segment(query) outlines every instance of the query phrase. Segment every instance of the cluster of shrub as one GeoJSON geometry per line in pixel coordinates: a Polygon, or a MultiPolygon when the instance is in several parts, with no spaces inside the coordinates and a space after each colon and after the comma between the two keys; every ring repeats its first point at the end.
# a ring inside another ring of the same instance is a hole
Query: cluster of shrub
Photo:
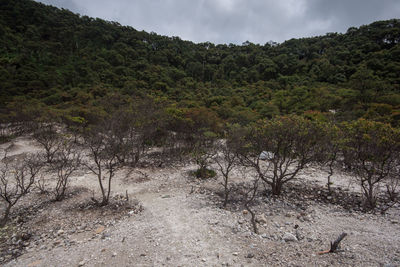
{"type": "Polygon", "coordinates": [[[22,159],[14,160],[5,153],[0,170],[0,197],[6,204],[5,212],[0,224],[4,225],[9,217],[11,208],[35,186],[44,192],[53,194],[55,201],[64,200],[70,176],[81,167],[85,167],[97,177],[101,193],[101,199],[93,199],[98,205],[103,206],[109,203],[113,179],[117,171],[124,166],[135,167],[142,158],[149,153],[151,147],[159,147],[157,154],[161,165],[172,160],[188,161],[193,160],[198,166],[196,173],[197,178],[205,178],[215,175],[215,171],[210,168],[212,162],[221,173],[224,195],[224,207],[228,203],[232,189],[231,176],[232,170],[237,167],[251,168],[256,175],[252,189],[246,193],[253,199],[258,186],[262,183],[269,187],[273,195],[281,195],[283,186],[299,177],[299,173],[311,163],[317,163],[328,167],[327,187],[331,191],[331,179],[337,166],[345,166],[346,170],[352,174],[362,189],[365,210],[374,209],[378,203],[382,185],[386,185],[386,193],[393,202],[397,201],[397,186],[399,179],[400,132],[387,124],[362,119],[350,122],[335,123],[333,119],[292,115],[276,117],[272,119],[255,122],[247,126],[235,125],[226,125],[222,127],[213,127],[213,118],[199,112],[185,116],[175,114],[176,118],[165,123],[165,112],[152,102],[138,109],[126,107],[118,109],[98,119],[95,123],[87,124],[83,118],[75,118],[73,123],[63,123],[46,120],[25,123],[3,124],[3,132],[28,131],[42,148],[43,153],[27,156],[22,159]],[[48,171],[56,179],[50,190],[41,174],[48,171]]]}

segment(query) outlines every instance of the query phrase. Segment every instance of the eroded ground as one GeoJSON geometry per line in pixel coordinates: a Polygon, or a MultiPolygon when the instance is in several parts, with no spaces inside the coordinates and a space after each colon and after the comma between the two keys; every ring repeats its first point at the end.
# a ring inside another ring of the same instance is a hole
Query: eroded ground
{"type": "MultiPolygon", "coordinates": [[[[253,234],[250,222],[250,215],[244,212],[239,200],[229,204],[227,209],[221,209],[221,203],[219,178],[200,181],[191,176],[190,172],[196,169],[195,164],[160,168],[150,167],[133,170],[125,169],[119,172],[114,181],[112,206],[99,208],[91,204],[90,197],[99,195],[96,177],[83,169],[72,177],[69,197],[61,202],[51,202],[51,197],[35,192],[23,200],[13,211],[17,215],[6,229],[2,230],[2,263],[7,266],[242,266],[400,266],[400,209],[397,205],[384,215],[363,213],[350,207],[352,203],[358,204],[357,187],[349,182],[349,177],[341,174],[333,177],[337,194],[327,197],[323,185],[327,173],[315,167],[307,169],[301,176],[307,180],[307,185],[296,182],[288,187],[283,197],[274,199],[266,195],[261,188],[254,205],[258,217],[259,234],[253,234]],[[342,252],[318,255],[319,250],[329,249],[329,245],[342,231],[349,234],[342,242],[342,252]],[[295,237],[294,241],[286,241],[282,238],[291,234],[295,237]]],[[[39,150],[29,138],[19,138],[9,155],[14,156],[26,152],[39,150]]],[[[243,174],[237,171],[233,177],[235,182],[242,181],[243,174]]],[[[241,199],[233,193],[233,199],[241,199]]],[[[3,149],[11,144],[2,144],[3,149]]]]}

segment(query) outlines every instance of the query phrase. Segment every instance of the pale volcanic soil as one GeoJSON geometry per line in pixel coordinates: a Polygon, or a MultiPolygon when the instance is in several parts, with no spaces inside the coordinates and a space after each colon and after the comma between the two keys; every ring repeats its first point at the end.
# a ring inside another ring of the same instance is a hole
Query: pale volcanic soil
{"type": "MultiPolygon", "coordinates": [[[[90,200],[91,196],[100,197],[97,178],[83,168],[72,176],[68,198],[60,202],[51,202],[51,195],[41,194],[36,190],[22,200],[12,211],[13,216],[8,227],[0,230],[1,244],[0,264],[7,266],[246,266],[400,266],[400,206],[395,206],[384,215],[360,212],[358,208],[351,208],[359,202],[359,190],[350,177],[340,173],[333,176],[335,194],[328,197],[324,185],[327,173],[318,166],[310,167],[301,174],[300,179],[287,186],[283,196],[275,199],[267,194],[262,185],[253,205],[258,218],[259,235],[253,233],[249,214],[243,209],[238,193],[232,192],[233,200],[226,209],[222,208],[220,177],[200,181],[190,174],[197,167],[192,164],[158,167],[149,160],[145,164],[135,169],[126,168],[119,171],[113,181],[112,202],[109,206],[101,208],[95,207],[90,200]],[[330,242],[336,239],[343,231],[349,235],[341,242],[341,252],[318,255],[319,251],[329,249],[330,242]]],[[[10,146],[8,156],[17,158],[22,153],[39,151],[39,147],[29,137],[20,137],[10,148],[11,143],[1,144],[0,151],[10,146]]],[[[235,171],[232,177],[235,183],[242,182],[247,172],[235,171]]],[[[47,173],[45,177],[51,183],[52,175],[47,173]]]]}

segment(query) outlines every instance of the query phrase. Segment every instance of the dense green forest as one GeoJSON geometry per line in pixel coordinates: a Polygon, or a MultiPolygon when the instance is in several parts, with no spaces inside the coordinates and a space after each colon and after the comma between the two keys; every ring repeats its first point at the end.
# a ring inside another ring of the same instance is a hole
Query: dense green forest
{"type": "Polygon", "coordinates": [[[263,45],[246,42],[241,45],[202,43],[197,44],[174,37],[169,37],[137,30],[117,23],[91,18],[29,0],[0,0],[0,105],[3,119],[19,119],[46,110],[54,114],[70,118],[90,120],[93,116],[107,111],[107,105],[127,103],[133,100],[149,98],[168,107],[170,115],[179,116],[190,114],[244,125],[261,118],[271,118],[277,115],[292,114],[305,114],[309,116],[321,116],[325,113],[334,112],[339,120],[350,120],[362,118],[399,125],[400,119],[400,19],[380,21],[358,28],[349,28],[346,33],[328,33],[323,36],[289,40],[279,44],[271,42],[263,45]]]}

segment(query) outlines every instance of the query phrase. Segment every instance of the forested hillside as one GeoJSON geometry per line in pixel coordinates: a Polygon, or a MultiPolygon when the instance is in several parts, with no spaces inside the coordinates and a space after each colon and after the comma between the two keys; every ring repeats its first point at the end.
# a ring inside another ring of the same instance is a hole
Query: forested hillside
{"type": "Polygon", "coordinates": [[[45,107],[56,114],[86,118],[104,108],[104,99],[112,98],[124,102],[149,97],[158,102],[163,102],[174,109],[173,114],[201,110],[224,121],[246,124],[257,119],[291,113],[311,115],[335,110],[339,120],[349,120],[361,117],[398,125],[400,117],[400,19],[380,21],[358,28],[349,28],[345,34],[331,33],[318,37],[289,40],[281,44],[269,43],[262,45],[246,42],[241,45],[202,43],[197,44],[174,37],[169,37],[137,30],[119,24],[76,14],[69,11],[48,6],[29,0],[0,0],[0,104],[3,116],[29,114],[45,107]]]}

